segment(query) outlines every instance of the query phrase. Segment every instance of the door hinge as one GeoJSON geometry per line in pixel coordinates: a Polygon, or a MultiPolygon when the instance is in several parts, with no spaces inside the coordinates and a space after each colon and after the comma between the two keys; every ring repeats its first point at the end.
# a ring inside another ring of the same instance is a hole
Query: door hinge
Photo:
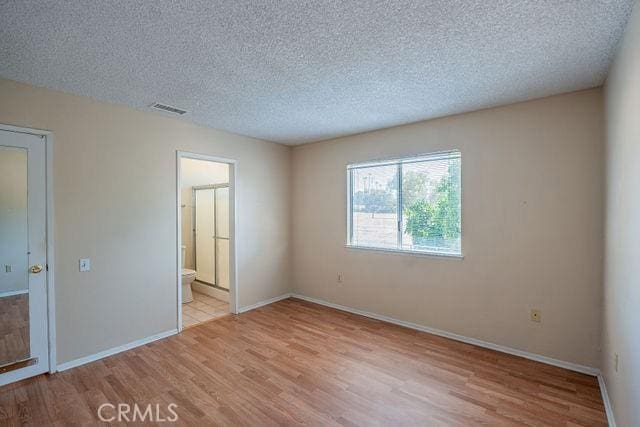
{"type": "Polygon", "coordinates": [[[45,266],[45,270],[48,271],[49,271],[49,268],[47,263],[45,266]]]}

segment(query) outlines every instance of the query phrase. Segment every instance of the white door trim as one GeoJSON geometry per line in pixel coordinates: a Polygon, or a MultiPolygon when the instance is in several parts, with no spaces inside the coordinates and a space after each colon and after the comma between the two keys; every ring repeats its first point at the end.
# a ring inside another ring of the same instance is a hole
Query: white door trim
{"type": "Polygon", "coordinates": [[[22,127],[5,124],[0,123],[0,130],[42,136],[45,144],[46,160],[46,170],[45,174],[46,184],[46,246],[47,268],[46,274],[47,292],[48,341],[49,367],[49,372],[53,373],[57,371],[56,348],[56,327],[55,304],[55,267],[54,220],[53,163],[53,147],[54,137],[51,131],[46,130],[22,127]]]}
{"type": "Polygon", "coordinates": [[[176,211],[177,215],[176,230],[177,239],[176,242],[176,252],[177,266],[176,276],[177,292],[177,329],[179,333],[182,329],[182,300],[181,277],[182,266],[181,253],[181,244],[182,240],[181,223],[182,218],[181,209],[181,169],[180,164],[182,158],[186,158],[224,163],[229,164],[229,196],[230,200],[229,207],[230,210],[229,215],[230,248],[229,259],[230,264],[229,283],[229,294],[230,298],[229,302],[230,312],[236,314],[240,311],[238,310],[239,298],[239,290],[237,276],[237,243],[236,235],[237,205],[236,188],[238,163],[235,159],[231,159],[195,153],[177,150],[176,155],[176,211]]]}

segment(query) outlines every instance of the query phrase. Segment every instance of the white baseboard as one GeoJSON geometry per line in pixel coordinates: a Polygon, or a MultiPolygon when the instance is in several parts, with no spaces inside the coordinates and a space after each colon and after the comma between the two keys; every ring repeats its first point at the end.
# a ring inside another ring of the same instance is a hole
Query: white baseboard
{"type": "Polygon", "coordinates": [[[605,408],[608,423],[610,427],[616,427],[616,424],[614,416],[613,409],[606,387],[606,385],[603,374],[599,373],[597,376],[605,408]]]}
{"type": "Polygon", "coordinates": [[[497,351],[522,357],[531,360],[559,367],[597,377],[606,413],[608,423],[610,427],[616,427],[612,406],[609,398],[604,379],[600,369],[596,368],[556,359],[476,339],[445,331],[369,312],[333,303],[323,300],[295,293],[287,294],[249,306],[242,308],[241,312],[247,311],[290,297],[296,298],[355,314],[429,333],[462,342],[497,351]]]}
{"type": "Polygon", "coordinates": [[[242,307],[238,310],[238,314],[247,312],[254,309],[280,301],[291,297],[293,294],[287,293],[279,296],[258,302],[254,304],[242,307]]]}
{"type": "MultiPolygon", "coordinates": [[[[603,400],[609,426],[616,427],[612,406],[608,394],[603,376],[600,370],[596,368],[577,364],[548,357],[504,346],[417,324],[333,303],[323,300],[294,293],[288,293],[238,309],[240,314],[292,297],[351,313],[413,329],[489,349],[513,355],[597,377],[603,400]]],[[[57,371],[62,371],[101,359],[154,341],[174,335],[179,331],[174,329],[138,340],[91,355],[57,365],[57,371]]]]}
{"type": "Polygon", "coordinates": [[[528,359],[547,364],[594,376],[596,376],[601,372],[597,368],[581,365],[544,356],[481,340],[413,323],[366,311],[344,306],[319,299],[299,294],[294,293],[290,296],[296,298],[352,313],[398,325],[462,342],[497,351],[522,357],[528,359]]]}
{"type": "MultiPolygon", "coordinates": [[[[95,361],[142,345],[173,335],[177,334],[177,329],[173,329],[138,340],[91,355],[80,358],[57,365],[56,371],[63,371],[95,361]]],[[[239,310],[239,313],[243,313],[290,297],[292,295],[288,293],[244,307],[239,310]]]]}
{"type": "Polygon", "coordinates": [[[29,293],[29,290],[27,289],[23,289],[25,290],[16,290],[12,291],[0,292],[0,298],[25,294],[29,293]]]}
{"type": "Polygon", "coordinates": [[[83,357],[57,365],[57,371],[64,371],[79,366],[116,354],[137,347],[177,334],[177,329],[174,329],[157,334],[138,340],[91,355],[83,357]]]}

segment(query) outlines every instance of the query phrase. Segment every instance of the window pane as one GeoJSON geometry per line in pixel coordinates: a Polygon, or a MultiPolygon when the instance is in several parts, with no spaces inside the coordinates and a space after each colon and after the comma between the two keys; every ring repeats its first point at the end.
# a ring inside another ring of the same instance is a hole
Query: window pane
{"type": "Polygon", "coordinates": [[[402,249],[415,251],[436,252],[455,254],[461,254],[461,233],[460,162],[460,156],[455,156],[451,158],[404,163],[402,167],[402,198],[403,226],[402,249]]]}
{"type": "Polygon", "coordinates": [[[352,169],[352,186],[351,191],[352,213],[352,229],[351,244],[360,246],[390,248],[398,248],[397,233],[398,228],[397,207],[397,165],[390,165],[352,169]]]}

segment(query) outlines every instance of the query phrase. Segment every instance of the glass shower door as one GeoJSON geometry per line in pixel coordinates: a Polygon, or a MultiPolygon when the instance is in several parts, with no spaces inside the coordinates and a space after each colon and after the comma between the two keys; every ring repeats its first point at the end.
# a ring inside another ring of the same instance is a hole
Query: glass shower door
{"type": "Polygon", "coordinates": [[[195,200],[196,204],[195,215],[195,250],[196,280],[208,284],[215,285],[216,281],[215,249],[215,225],[214,221],[215,201],[215,194],[214,189],[198,189],[195,193],[195,200]]]}
{"type": "Polygon", "coordinates": [[[230,228],[229,189],[228,184],[217,184],[194,188],[195,208],[195,251],[196,279],[200,282],[229,291],[229,270],[230,228]]]}
{"type": "Polygon", "coordinates": [[[229,187],[216,188],[215,197],[216,245],[216,285],[221,288],[229,290],[229,246],[230,242],[229,225],[229,187]]]}

